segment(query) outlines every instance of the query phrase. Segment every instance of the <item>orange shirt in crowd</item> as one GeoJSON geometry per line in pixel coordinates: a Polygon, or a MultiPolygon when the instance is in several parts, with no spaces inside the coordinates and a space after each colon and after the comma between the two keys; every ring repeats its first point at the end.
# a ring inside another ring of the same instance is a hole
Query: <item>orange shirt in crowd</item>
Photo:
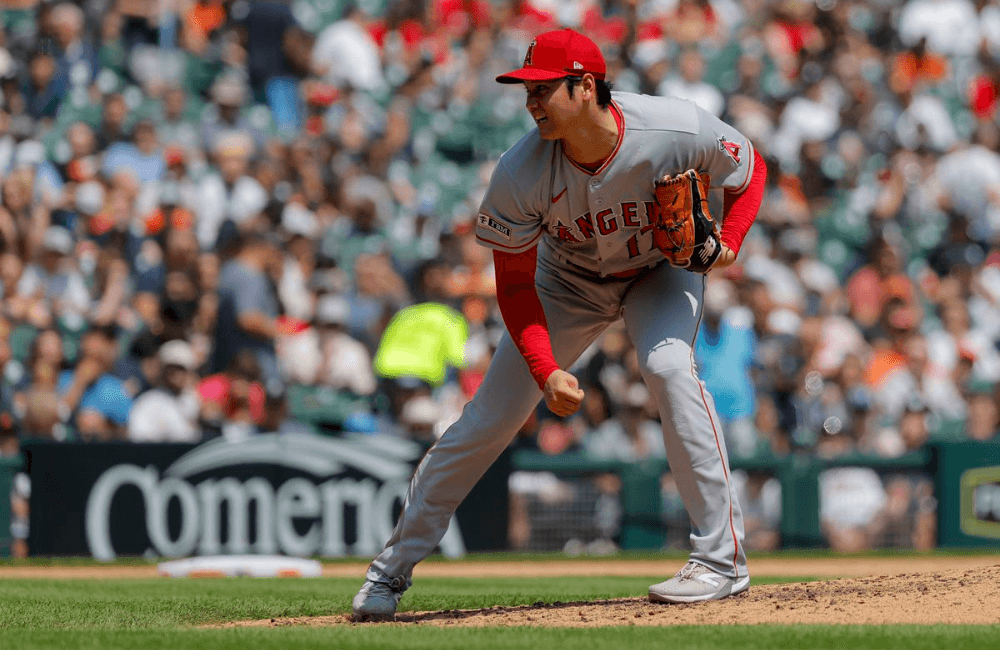
{"type": "Polygon", "coordinates": [[[188,11],[184,18],[185,27],[190,31],[204,37],[223,25],[226,20],[226,13],[221,0],[205,0],[200,2],[195,2],[188,11]]]}

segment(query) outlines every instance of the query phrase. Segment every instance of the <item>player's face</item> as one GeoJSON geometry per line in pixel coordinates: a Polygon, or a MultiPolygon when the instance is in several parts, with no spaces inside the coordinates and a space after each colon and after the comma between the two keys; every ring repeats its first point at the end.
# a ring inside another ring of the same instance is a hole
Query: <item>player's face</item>
{"type": "Polygon", "coordinates": [[[528,81],[524,82],[527,94],[526,101],[526,107],[538,127],[540,138],[547,140],[560,139],[564,134],[569,121],[579,111],[578,102],[569,96],[567,84],[565,78],[551,81],[537,82],[528,81]]]}

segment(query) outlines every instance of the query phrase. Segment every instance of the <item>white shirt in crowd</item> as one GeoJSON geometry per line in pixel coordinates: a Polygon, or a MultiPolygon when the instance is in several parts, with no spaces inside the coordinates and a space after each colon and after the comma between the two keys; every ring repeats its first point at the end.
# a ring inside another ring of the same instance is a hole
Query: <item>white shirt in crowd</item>
{"type": "Polygon", "coordinates": [[[320,346],[324,363],[319,379],[319,383],[339,389],[346,388],[358,395],[370,395],[375,391],[376,381],[373,373],[371,356],[363,344],[346,333],[339,332],[327,336],[320,346]]]}
{"type": "Polygon", "coordinates": [[[724,96],[715,86],[705,81],[689,82],[679,77],[667,77],[658,87],[657,94],[663,96],[673,96],[693,102],[701,108],[717,117],[721,117],[725,104],[724,96]]]}
{"type": "Polygon", "coordinates": [[[903,4],[899,17],[899,33],[901,41],[907,46],[917,45],[921,38],[926,38],[928,47],[932,51],[951,56],[971,56],[975,54],[981,41],[979,19],[974,4],[968,0],[912,0],[903,4]]]}
{"type": "Polygon", "coordinates": [[[256,215],[266,206],[268,198],[267,192],[255,178],[243,176],[236,180],[232,188],[227,188],[221,176],[213,174],[206,177],[199,186],[198,195],[196,233],[201,247],[207,250],[213,249],[216,243],[221,225],[228,219],[238,224],[256,215]]]}
{"type": "Polygon", "coordinates": [[[325,71],[324,78],[334,85],[342,86],[346,83],[357,89],[368,90],[377,90],[383,83],[381,62],[378,46],[367,32],[355,20],[345,19],[329,25],[317,36],[312,55],[313,64],[319,69],[325,71]]]}
{"type": "Polygon", "coordinates": [[[201,438],[201,431],[198,426],[199,402],[197,395],[193,390],[185,391],[179,396],[160,389],[154,389],[140,395],[133,404],[128,423],[128,439],[132,442],[198,442],[201,438]]]}

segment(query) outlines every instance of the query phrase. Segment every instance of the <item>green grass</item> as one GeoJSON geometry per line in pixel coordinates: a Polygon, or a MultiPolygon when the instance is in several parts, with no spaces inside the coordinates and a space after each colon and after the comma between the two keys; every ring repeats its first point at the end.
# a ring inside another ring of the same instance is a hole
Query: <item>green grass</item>
{"type": "MultiPolygon", "coordinates": [[[[422,648],[444,650],[526,648],[550,650],[593,648],[681,648],[685,650],[732,648],[743,650],[786,648],[838,648],[867,649],[888,648],[970,650],[991,647],[1000,635],[1000,626],[796,626],[626,627],[591,629],[543,629],[514,627],[493,629],[442,629],[425,626],[371,626],[199,629],[196,625],[233,620],[348,613],[350,599],[362,581],[358,578],[173,580],[169,579],[119,580],[0,580],[0,650],[36,650],[54,648],[149,650],[154,648],[231,650],[377,648],[422,648]]],[[[655,576],[628,577],[536,578],[422,578],[406,596],[401,610],[465,608],[623,597],[642,595],[655,576]]],[[[779,580],[755,579],[754,584],[806,580],[802,578],[783,578],[779,580]]]]}
{"type": "Polygon", "coordinates": [[[981,650],[992,646],[1000,630],[996,627],[951,626],[943,627],[886,626],[882,627],[846,626],[799,626],[789,627],[739,626],[644,628],[540,629],[517,628],[479,629],[400,628],[392,626],[360,626],[349,628],[292,628],[209,630],[37,631],[0,632],[0,643],[19,650],[52,649],[104,650],[110,648],[148,649],[159,648],[194,650],[269,650],[344,649],[383,650],[417,649],[428,650],[463,649],[505,650],[510,649],[551,650],[559,648],[606,650],[649,648],[695,650],[718,650],[723,647],[742,650],[771,650],[787,648],[797,650],[829,650],[833,649],[870,650],[904,648],[908,650],[981,650]]]}
{"type": "MultiPolygon", "coordinates": [[[[234,620],[292,616],[312,616],[349,613],[349,601],[363,581],[358,579],[336,578],[289,580],[240,578],[200,580],[167,579],[119,580],[0,580],[0,629],[23,628],[114,629],[193,625],[234,620]]],[[[571,601],[626,597],[644,594],[649,585],[660,578],[639,577],[545,578],[493,578],[486,580],[459,578],[422,578],[401,603],[400,611],[426,611],[456,608],[471,609],[496,605],[526,605],[539,601],[571,601]]]]}

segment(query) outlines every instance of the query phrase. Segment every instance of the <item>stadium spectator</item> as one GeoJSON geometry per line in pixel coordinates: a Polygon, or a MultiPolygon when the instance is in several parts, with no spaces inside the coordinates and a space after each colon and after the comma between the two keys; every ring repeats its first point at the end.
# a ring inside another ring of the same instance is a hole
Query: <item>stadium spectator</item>
{"type": "Polygon", "coordinates": [[[66,229],[60,226],[51,226],[45,230],[34,262],[26,266],[16,288],[15,303],[11,310],[23,316],[30,312],[48,312],[48,318],[38,317],[52,323],[54,318],[70,315],[81,317],[88,313],[93,302],[82,275],[73,256],[75,245],[73,235],[66,229]]]}
{"type": "Polygon", "coordinates": [[[883,514],[887,499],[885,487],[875,470],[867,467],[839,467],[824,471],[820,476],[820,521],[825,536],[833,550],[843,552],[856,552],[873,548],[884,526],[883,514]]]}
{"type": "Polygon", "coordinates": [[[756,409],[751,370],[755,355],[756,338],[752,328],[752,317],[748,310],[736,305],[736,289],[728,280],[712,278],[706,288],[703,322],[695,348],[700,376],[713,397],[723,428],[729,453],[741,456],[751,456],[757,449],[757,439],[752,422],[756,409]]]}
{"type": "Polygon", "coordinates": [[[343,14],[343,18],[331,24],[318,34],[311,58],[313,68],[319,76],[335,86],[370,91],[379,89],[383,83],[383,77],[380,48],[373,38],[369,28],[372,21],[359,4],[349,3],[343,14]],[[351,65],[344,65],[348,60],[351,65]]]}
{"type": "Polygon", "coordinates": [[[984,386],[968,395],[968,407],[969,413],[965,428],[968,439],[979,442],[996,442],[1000,436],[1000,384],[996,384],[991,392],[984,386]]]}
{"type": "Polygon", "coordinates": [[[128,420],[128,440],[135,442],[198,442],[203,434],[199,425],[200,406],[193,382],[198,363],[193,348],[184,340],[172,340],[163,344],[157,355],[160,366],[160,377],[156,387],[144,393],[136,399],[128,420]]]}
{"type": "Polygon", "coordinates": [[[206,142],[212,142],[213,159],[219,173],[206,174],[197,188],[195,201],[196,231],[202,250],[216,250],[230,242],[237,232],[250,228],[252,220],[259,215],[267,203],[268,198],[264,189],[250,173],[250,160],[254,153],[254,142],[248,134],[240,132],[219,133],[216,137],[206,137],[206,142]]]}
{"type": "Polygon", "coordinates": [[[197,389],[201,404],[200,420],[207,438],[222,435],[230,439],[241,439],[253,432],[257,426],[263,425],[267,420],[266,405],[267,397],[261,379],[260,371],[253,351],[245,349],[236,353],[227,368],[222,372],[209,375],[199,382],[197,389]]]}
{"type": "Polygon", "coordinates": [[[49,24],[60,53],[58,58],[56,76],[67,89],[78,88],[85,89],[96,77],[99,63],[97,53],[84,29],[85,25],[84,11],[77,5],[66,2],[55,6],[49,14],[49,24]]]}
{"type": "Polygon", "coordinates": [[[40,49],[31,53],[28,63],[30,77],[22,87],[22,91],[28,115],[36,119],[47,118],[51,119],[55,117],[66,91],[65,82],[57,77],[57,63],[55,57],[48,51],[40,49]]]}
{"type": "Polygon", "coordinates": [[[780,548],[781,536],[781,485],[777,478],[761,471],[753,471],[735,470],[732,475],[743,513],[745,532],[745,543],[748,549],[763,551],[772,551],[780,548]]]}
{"type": "Polygon", "coordinates": [[[102,173],[108,177],[114,177],[120,172],[130,172],[141,182],[151,182],[160,180],[166,173],[166,164],[157,137],[156,129],[152,121],[144,120],[136,124],[133,130],[133,143],[118,142],[109,147],[105,152],[102,173]]]}
{"type": "Polygon", "coordinates": [[[219,373],[227,368],[241,351],[246,350],[252,352],[265,385],[280,385],[282,381],[278,367],[274,344],[280,307],[273,283],[280,275],[283,261],[276,241],[270,236],[252,234],[245,237],[236,256],[221,268],[218,287],[218,313],[214,331],[213,356],[209,367],[219,373]]]}
{"type": "MultiPolygon", "coordinates": [[[[650,395],[642,383],[633,383],[628,387],[621,406],[614,419],[607,419],[597,422],[597,428],[588,428],[582,439],[582,447],[591,455],[597,458],[614,460],[635,461],[652,458],[666,458],[666,453],[658,423],[649,418],[647,414],[650,395]]],[[[595,415],[599,415],[600,400],[590,409],[595,411],[595,415]]]]}
{"type": "Polygon", "coordinates": [[[116,360],[117,350],[115,333],[110,327],[89,329],[80,341],[80,353],[75,367],[61,372],[58,377],[57,390],[59,394],[58,414],[60,419],[74,428],[82,441],[105,441],[125,438],[125,430],[133,403],[122,381],[110,374],[116,360]]]}
{"type": "Polygon", "coordinates": [[[320,298],[316,307],[316,325],[319,331],[318,344],[319,358],[321,362],[317,378],[317,383],[339,390],[348,390],[357,395],[372,395],[376,388],[376,380],[372,370],[371,355],[363,344],[346,333],[346,326],[349,321],[350,306],[344,297],[333,295],[326,295],[320,298]]]}
{"type": "Polygon", "coordinates": [[[107,150],[111,145],[117,142],[127,142],[129,139],[126,127],[130,114],[129,104],[122,93],[112,93],[104,96],[101,113],[101,119],[96,131],[97,143],[98,150],[102,152],[107,150]]]}
{"type": "Polygon", "coordinates": [[[691,101],[713,115],[721,116],[724,108],[724,99],[720,89],[704,80],[705,64],[703,57],[697,48],[692,47],[683,51],[679,56],[679,61],[677,67],[677,75],[668,77],[661,82],[656,94],[677,97],[691,101]]]}

